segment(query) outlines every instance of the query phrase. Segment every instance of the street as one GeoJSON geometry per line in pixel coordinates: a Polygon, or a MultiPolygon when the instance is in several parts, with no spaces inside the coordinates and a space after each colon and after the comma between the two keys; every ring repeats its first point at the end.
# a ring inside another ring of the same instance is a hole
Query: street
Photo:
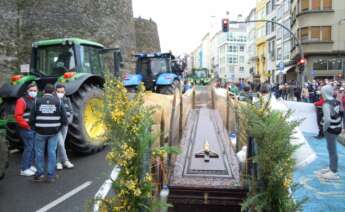
{"type": "Polygon", "coordinates": [[[70,170],[65,169],[58,172],[59,178],[55,183],[35,183],[31,181],[32,177],[25,177],[19,176],[21,152],[17,152],[10,155],[10,166],[3,181],[0,181],[0,211],[22,212],[23,211],[27,212],[36,211],[42,212],[47,211],[55,212],[62,211],[68,212],[85,211],[90,207],[93,197],[104,182],[108,178],[112,168],[105,160],[105,154],[110,150],[106,148],[105,150],[96,154],[88,156],[79,156],[71,153],[71,161],[75,164],[75,168],[70,170]]]}

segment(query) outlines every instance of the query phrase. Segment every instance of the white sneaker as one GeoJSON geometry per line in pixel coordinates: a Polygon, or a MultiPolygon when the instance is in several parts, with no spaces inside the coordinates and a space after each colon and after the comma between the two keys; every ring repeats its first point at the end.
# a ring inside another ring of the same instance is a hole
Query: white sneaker
{"type": "Polygon", "coordinates": [[[32,176],[36,174],[30,169],[26,169],[26,170],[23,171],[23,170],[20,171],[20,175],[23,176],[32,176]]]}
{"type": "Polygon", "coordinates": [[[339,180],[340,178],[337,174],[329,170],[330,171],[328,171],[324,173],[319,175],[319,177],[324,179],[325,180],[339,180]]]}
{"type": "Polygon", "coordinates": [[[65,160],[64,165],[66,168],[70,169],[74,168],[74,166],[70,161],[66,161],[65,160]]]}
{"type": "Polygon", "coordinates": [[[313,172],[317,175],[320,175],[325,173],[329,171],[330,171],[329,167],[325,168],[324,168],[320,170],[316,171],[313,172]]]}
{"type": "Polygon", "coordinates": [[[59,161],[56,165],[56,169],[58,170],[62,170],[63,168],[63,166],[59,161]]]}
{"type": "Polygon", "coordinates": [[[37,172],[37,170],[35,166],[31,166],[30,169],[32,171],[35,173],[37,172]]]}

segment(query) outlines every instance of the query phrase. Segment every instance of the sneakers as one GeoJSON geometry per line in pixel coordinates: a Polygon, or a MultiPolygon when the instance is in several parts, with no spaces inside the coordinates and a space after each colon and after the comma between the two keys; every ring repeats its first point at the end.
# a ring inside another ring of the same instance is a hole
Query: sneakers
{"type": "Polygon", "coordinates": [[[62,164],[59,162],[58,162],[56,166],[57,171],[58,170],[62,170],[63,168],[62,164]]]}
{"type": "Polygon", "coordinates": [[[317,175],[320,175],[325,173],[331,170],[327,167],[328,168],[324,168],[320,170],[313,172],[317,175]]]}
{"type": "Polygon", "coordinates": [[[324,136],[318,135],[319,136],[314,136],[315,139],[320,139],[324,138],[324,136]]]}
{"type": "Polygon", "coordinates": [[[329,171],[323,173],[319,175],[319,177],[325,180],[339,180],[340,178],[338,175],[330,170],[327,170],[329,171]]]}
{"type": "Polygon", "coordinates": [[[27,169],[23,171],[23,170],[20,171],[20,175],[23,176],[31,176],[35,175],[35,171],[34,173],[31,169],[27,169]]]}
{"type": "Polygon", "coordinates": [[[34,182],[44,182],[45,180],[45,176],[44,175],[40,175],[40,176],[35,175],[32,180],[34,182]]]}
{"type": "Polygon", "coordinates": [[[30,169],[32,171],[35,173],[37,172],[37,170],[35,166],[31,166],[30,169]]]}
{"type": "Polygon", "coordinates": [[[69,161],[65,161],[64,163],[64,167],[68,168],[69,169],[75,168],[74,167],[74,165],[69,161]]]}

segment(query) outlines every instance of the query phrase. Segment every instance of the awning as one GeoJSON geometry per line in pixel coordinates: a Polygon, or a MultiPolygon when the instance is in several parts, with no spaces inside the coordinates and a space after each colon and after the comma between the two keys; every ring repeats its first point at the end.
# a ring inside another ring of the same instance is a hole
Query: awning
{"type": "Polygon", "coordinates": [[[289,66],[285,67],[283,71],[277,70],[275,71],[275,75],[279,75],[281,73],[284,75],[290,70],[296,66],[294,65],[289,66]]]}

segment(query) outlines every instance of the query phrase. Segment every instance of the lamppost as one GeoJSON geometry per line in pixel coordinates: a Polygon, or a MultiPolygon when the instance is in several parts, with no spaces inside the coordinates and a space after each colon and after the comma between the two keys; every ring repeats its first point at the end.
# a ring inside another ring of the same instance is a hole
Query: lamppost
{"type": "Polygon", "coordinates": [[[294,38],[295,44],[297,44],[297,47],[299,51],[300,57],[297,64],[299,69],[298,75],[299,73],[299,80],[298,80],[301,86],[303,86],[304,82],[304,65],[305,61],[303,48],[300,41],[294,33],[288,28],[282,24],[274,21],[268,20],[247,20],[245,21],[230,21],[229,24],[233,24],[248,23],[255,23],[259,22],[272,23],[277,25],[288,31],[293,38],[294,38]]]}

